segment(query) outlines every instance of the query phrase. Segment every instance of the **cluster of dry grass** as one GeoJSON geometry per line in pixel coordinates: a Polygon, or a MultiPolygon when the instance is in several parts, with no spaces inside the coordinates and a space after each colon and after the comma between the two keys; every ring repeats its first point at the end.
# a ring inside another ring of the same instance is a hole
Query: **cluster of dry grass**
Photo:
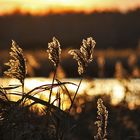
{"type": "MultiPolygon", "coordinates": [[[[75,85],[74,83],[68,82],[62,82],[57,79],[56,75],[60,60],[61,54],[61,50],[59,41],[54,37],[52,42],[48,43],[48,50],[47,50],[50,61],[54,64],[54,75],[51,84],[46,84],[35,88],[25,93],[24,89],[24,85],[27,72],[26,61],[22,50],[15,41],[12,41],[12,45],[10,55],[12,57],[6,65],[10,67],[5,73],[9,77],[18,79],[21,84],[19,85],[10,85],[7,87],[0,87],[0,140],[33,140],[31,139],[39,140],[60,140],[75,139],[71,137],[71,133],[75,127],[76,124],[73,121],[71,114],[71,109],[73,108],[76,97],[77,94],[88,65],[88,63],[92,62],[93,58],[93,50],[95,46],[96,42],[91,37],[86,40],[83,40],[82,44],[79,50],[78,49],[74,50],[70,50],[69,52],[78,63],[78,72],[81,76],[81,80],[77,86],[77,90],[73,96],[70,94],[66,86],[67,84],[71,84],[75,85]],[[49,98],[47,102],[34,96],[42,91],[49,91],[49,98]],[[68,98],[70,102],[69,109],[65,110],[62,109],[63,103],[63,99],[61,94],[65,94],[68,98]],[[32,107],[36,104],[40,104],[43,106],[42,110],[43,114],[38,114],[36,110],[32,110],[32,107]],[[13,95],[20,96],[20,99],[17,101],[12,101],[8,99],[9,95],[13,95]],[[52,101],[52,95],[54,87],[58,87],[58,91],[57,91],[55,100],[52,101]],[[22,91],[17,93],[18,92],[10,92],[11,89],[15,89],[22,86],[22,91]],[[53,104],[57,101],[57,105],[53,104]]],[[[98,111],[98,115],[96,123],[98,128],[97,134],[93,139],[100,140],[107,140],[107,126],[108,112],[103,104],[102,98],[97,101],[98,111]]]]}

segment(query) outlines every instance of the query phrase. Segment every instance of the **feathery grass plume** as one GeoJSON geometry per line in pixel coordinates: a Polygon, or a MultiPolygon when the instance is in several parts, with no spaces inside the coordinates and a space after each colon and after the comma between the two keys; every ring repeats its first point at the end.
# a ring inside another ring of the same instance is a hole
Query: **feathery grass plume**
{"type": "Polygon", "coordinates": [[[84,57],[83,53],[81,53],[81,51],[77,49],[73,49],[75,50],[71,50],[70,49],[69,54],[73,55],[73,59],[75,59],[78,63],[78,71],[79,75],[83,74],[85,72],[87,65],[87,64],[84,57]]]}
{"type": "Polygon", "coordinates": [[[61,52],[60,44],[58,40],[54,37],[53,37],[52,41],[53,39],[53,41],[49,43],[48,44],[48,50],[47,51],[49,55],[49,59],[53,62],[54,66],[58,67],[56,66],[59,64],[61,52]]]}
{"type": "Polygon", "coordinates": [[[97,119],[98,119],[95,123],[97,126],[98,130],[97,131],[97,135],[95,136],[94,137],[95,140],[107,140],[107,126],[108,120],[107,122],[108,118],[108,112],[106,108],[103,103],[103,101],[100,97],[100,99],[98,99],[97,104],[97,110],[98,108],[97,115],[98,113],[97,119]]]}
{"type": "Polygon", "coordinates": [[[94,41],[92,37],[88,37],[90,38],[87,38],[87,40],[83,39],[82,44],[80,48],[80,50],[84,56],[86,62],[88,63],[92,62],[93,58],[93,54],[94,48],[96,44],[95,39],[94,41]]]}
{"type": "Polygon", "coordinates": [[[7,71],[3,72],[8,76],[12,78],[16,78],[17,79],[21,82],[22,86],[22,92],[24,92],[24,81],[27,73],[26,62],[25,57],[24,57],[22,49],[20,48],[14,40],[12,40],[12,45],[10,55],[13,59],[10,59],[8,63],[6,63],[4,64],[10,67],[7,71]]]}
{"type": "Polygon", "coordinates": [[[83,39],[82,44],[79,50],[77,49],[70,50],[69,53],[70,54],[74,57],[72,58],[75,59],[78,63],[78,71],[79,75],[82,75],[86,70],[87,65],[88,67],[88,63],[92,62],[93,58],[93,50],[96,44],[95,39],[94,41],[92,37],[88,37],[90,38],[87,38],[87,40],[83,39]]]}
{"type": "Polygon", "coordinates": [[[50,61],[52,61],[54,65],[55,68],[54,73],[53,79],[52,82],[52,87],[50,91],[49,100],[49,104],[51,100],[51,98],[53,86],[57,71],[58,65],[60,61],[61,50],[59,41],[54,37],[53,37],[52,41],[53,39],[53,41],[49,43],[48,44],[48,50],[47,50],[49,57],[50,61]]]}

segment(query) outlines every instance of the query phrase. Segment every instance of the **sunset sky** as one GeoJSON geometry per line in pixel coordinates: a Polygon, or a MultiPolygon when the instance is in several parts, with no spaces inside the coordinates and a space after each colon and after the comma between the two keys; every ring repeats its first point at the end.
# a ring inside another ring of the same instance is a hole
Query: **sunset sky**
{"type": "Polygon", "coordinates": [[[49,12],[62,13],[66,11],[75,11],[79,12],[82,11],[87,13],[91,12],[95,10],[99,11],[117,9],[115,10],[120,10],[121,12],[125,12],[129,10],[132,10],[136,8],[140,7],[140,0],[0,0],[0,15],[13,13],[11,12],[18,10],[22,12],[23,13],[39,14],[45,14],[49,12]]]}

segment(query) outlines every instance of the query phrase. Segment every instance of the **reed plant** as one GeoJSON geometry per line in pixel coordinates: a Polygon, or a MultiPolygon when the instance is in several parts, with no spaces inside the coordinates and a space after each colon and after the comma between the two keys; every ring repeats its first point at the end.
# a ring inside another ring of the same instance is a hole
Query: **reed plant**
{"type": "MultiPolygon", "coordinates": [[[[82,44],[79,49],[73,49],[69,51],[69,54],[73,56],[73,59],[77,60],[78,66],[78,73],[81,77],[79,84],[77,85],[71,82],[61,82],[56,76],[58,66],[60,62],[61,50],[59,41],[53,36],[52,42],[48,43],[48,59],[53,63],[54,69],[54,75],[51,83],[42,85],[34,88],[29,91],[24,91],[25,80],[27,72],[26,60],[23,54],[22,49],[18,46],[16,42],[12,40],[12,45],[10,55],[12,57],[6,65],[10,67],[7,71],[3,72],[9,77],[18,79],[21,85],[14,85],[6,87],[0,87],[0,127],[4,130],[0,135],[5,136],[0,140],[8,140],[5,134],[7,130],[11,138],[10,140],[34,139],[33,135],[36,135],[34,131],[36,131],[32,127],[35,125],[35,129],[37,129],[39,133],[37,133],[38,135],[36,138],[39,140],[45,139],[52,140],[65,140],[66,138],[74,127],[71,123],[71,109],[74,105],[75,100],[83,78],[89,63],[93,61],[94,52],[94,48],[96,44],[95,40],[91,37],[87,38],[88,39],[83,39],[82,44]],[[42,109],[44,118],[43,116],[44,121],[40,120],[41,124],[36,125],[34,123],[36,122],[31,122],[32,119],[36,119],[31,109],[35,104],[40,104],[44,107],[42,109]],[[62,94],[66,95],[70,103],[69,109],[67,111],[62,109],[63,101],[62,94]],[[41,93],[45,91],[49,91],[49,97],[48,101],[36,97],[34,96],[41,93]],[[72,99],[72,96],[67,88],[68,83],[77,86],[76,90],[72,99]],[[15,95],[21,97],[21,99],[17,101],[10,101],[8,97],[10,95],[15,95]],[[58,89],[56,94],[56,98],[52,101],[52,97],[53,89],[57,87],[58,89]],[[12,92],[9,90],[18,88],[21,86],[22,88],[22,92],[12,92]],[[57,106],[53,103],[58,102],[57,106]],[[1,109],[3,105],[4,109],[1,109]],[[21,133],[20,129],[23,129],[21,133]],[[45,134],[41,134],[45,131],[45,134]],[[31,102],[26,103],[30,100],[31,102]]],[[[98,117],[99,121],[96,122],[98,129],[97,137],[96,135],[95,137],[96,140],[101,138],[101,139],[105,140],[107,135],[106,126],[107,128],[107,121],[108,113],[105,106],[104,107],[103,102],[100,98],[97,103],[98,105],[98,117]]]]}
{"type": "Polygon", "coordinates": [[[49,57],[48,57],[50,61],[54,64],[54,73],[52,83],[52,87],[50,91],[49,98],[49,104],[51,100],[53,86],[56,76],[57,70],[60,60],[61,50],[59,41],[54,37],[53,36],[52,42],[48,43],[48,50],[47,50],[49,57]]]}
{"type": "Polygon", "coordinates": [[[84,39],[83,38],[82,44],[79,50],[78,49],[74,49],[69,51],[69,54],[73,56],[73,60],[74,59],[77,61],[78,65],[78,72],[80,76],[81,76],[80,81],[74,96],[73,99],[72,103],[69,109],[69,111],[70,111],[74,103],[74,101],[75,99],[81,84],[83,77],[83,75],[86,71],[86,69],[89,63],[90,63],[94,60],[93,59],[94,48],[96,44],[95,40],[91,37],[87,38],[86,40],[84,39]]]}
{"type": "Polygon", "coordinates": [[[25,56],[24,58],[23,52],[22,50],[14,40],[12,40],[12,43],[10,55],[13,58],[8,61],[10,62],[5,63],[5,65],[10,67],[7,71],[3,72],[6,73],[4,74],[12,78],[15,78],[19,80],[21,84],[22,88],[22,95],[24,95],[24,85],[27,72],[26,61],[25,56]]]}
{"type": "Polygon", "coordinates": [[[100,99],[98,99],[97,104],[97,110],[98,108],[97,115],[98,113],[97,119],[98,119],[95,123],[97,126],[97,135],[95,136],[94,137],[95,140],[107,140],[107,130],[108,116],[108,112],[106,108],[103,103],[103,101],[100,97],[100,99]]]}

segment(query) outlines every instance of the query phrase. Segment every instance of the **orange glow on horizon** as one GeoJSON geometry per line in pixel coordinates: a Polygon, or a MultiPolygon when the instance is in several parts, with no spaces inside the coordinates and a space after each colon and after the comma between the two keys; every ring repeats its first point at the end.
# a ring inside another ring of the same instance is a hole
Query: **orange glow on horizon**
{"type": "Polygon", "coordinates": [[[107,1],[101,0],[60,0],[38,0],[40,1],[34,0],[23,0],[25,1],[19,0],[0,0],[0,15],[11,14],[17,12],[24,14],[28,13],[34,15],[42,15],[50,13],[63,13],[72,11],[73,12],[79,12],[90,13],[94,11],[105,11],[117,10],[122,12],[126,12],[129,10],[133,10],[140,7],[140,1],[138,0],[133,1],[131,0],[117,0],[119,1],[111,0],[105,0],[107,1]]]}

